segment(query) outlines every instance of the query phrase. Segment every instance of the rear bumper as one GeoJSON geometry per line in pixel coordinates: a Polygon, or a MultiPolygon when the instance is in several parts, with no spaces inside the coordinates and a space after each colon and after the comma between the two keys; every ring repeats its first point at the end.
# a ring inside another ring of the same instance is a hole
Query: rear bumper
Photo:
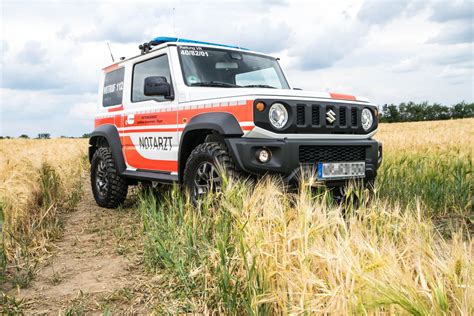
{"type": "Polygon", "coordinates": [[[314,167],[319,159],[325,162],[342,161],[366,161],[366,167],[365,180],[374,180],[377,174],[377,170],[381,162],[382,152],[381,143],[371,139],[363,140],[321,140],[299,139],[263,139],[243,138],[230,138],[226,139],[226,144],[237,166],[244,172],[255,175],[261,175],[267,173],[274,173],[282,175],[287,181],[291,181],[295,179],[302,168],[300,167],[314,167]],[[257,160],[257,152],[263,148],[271,150],[271,159],[266,163],[262,163],[257,160]],[[313,162],[312,157],[315,157],[313,162]]]}

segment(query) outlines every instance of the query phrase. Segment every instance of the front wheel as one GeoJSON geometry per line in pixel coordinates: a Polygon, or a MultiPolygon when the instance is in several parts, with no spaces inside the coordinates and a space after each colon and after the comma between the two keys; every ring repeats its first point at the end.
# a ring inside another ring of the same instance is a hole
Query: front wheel
{"type": "Polygon", "coordinates": [[[118,175],[110,148],[106,147],[101,147],[96,150],[93,156],[91,163],[91,185],[93,194],[96,201],[99,206],[109,208],[115,208],[124,202],[127,196],[128,186],[125,180],[118,175]]]}
{"type": "Polygon", "coordinates": [[[217,192],[222,189],[223,181],[223,172],[226,172],[228,176],[236,176],[236,170],[235,165],[224,144],[213,142],[199,144],[191,153],[187,161],[184,172],[183,181],[186,188],[191,198],[193,203],[195,203],[202,197],[210,191],[217,192]]]}
{"type": "Polygon", "coordinates": [[[348,190],[348,184],[340,186],[331,187],[329,188],[332,195],[334,201],[338,204],[346,203],[349,200],[353,202],[358,206],[361,201],[362,197],[365,196],[370,199],[373,196],[375,188],[375,179],[368,180],[364,180],[360,186],[355,186],[351,188],[356,190],[348,190]],[[368,195],[363,195],[364,191],[368,193],[368,195]],[[358,194],[355,194],[355,191],[358,191],[358,194]]]}

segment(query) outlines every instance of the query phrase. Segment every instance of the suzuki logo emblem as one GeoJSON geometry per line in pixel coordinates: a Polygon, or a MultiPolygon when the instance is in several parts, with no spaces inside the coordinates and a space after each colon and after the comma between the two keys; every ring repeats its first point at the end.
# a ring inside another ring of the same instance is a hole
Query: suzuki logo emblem
{"type": "Polygon", "coordinates": [[[336,115],[334,111],[331,109],[329,109],[326,114],[326,119],[329,124],[332,124],[336,119],[335,115],[336,115]]]}

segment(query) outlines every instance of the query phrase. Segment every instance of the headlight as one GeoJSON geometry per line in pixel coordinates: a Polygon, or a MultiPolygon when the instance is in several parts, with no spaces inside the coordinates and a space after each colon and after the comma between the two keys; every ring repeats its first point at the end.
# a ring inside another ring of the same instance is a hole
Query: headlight
{"type": "Polygon", "coordinates": [[[272,126],[278,129],[282,129],[286,124],[288,120],[288,113],[284,105],[280,103],[275,103],[270,107],[269,112],[269,119],[272,126]]]}
{"type": "Polygon", "coordinates": [[[370,109],[364,108],[362,111],[361,117],[361,121],[363,129],[366,131],[370,129],[372,127],[373,123],[373,115],[370,109]]]}

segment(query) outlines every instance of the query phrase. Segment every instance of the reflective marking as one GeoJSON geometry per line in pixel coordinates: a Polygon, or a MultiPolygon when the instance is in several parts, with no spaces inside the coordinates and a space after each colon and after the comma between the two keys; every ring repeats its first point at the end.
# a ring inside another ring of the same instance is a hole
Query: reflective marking
{"type": "Polygon", "coordinates": [[[276,133],[263,129],[259,127],[254,127],[252,131],[246,133],[245,137],[252,138],[261,138],[282,139],[286,138],[291,139],[368,139],[372,137],[378,130],[375,130],[368,134],[359,135],[355,134],[280,134],[276,133]]]}

